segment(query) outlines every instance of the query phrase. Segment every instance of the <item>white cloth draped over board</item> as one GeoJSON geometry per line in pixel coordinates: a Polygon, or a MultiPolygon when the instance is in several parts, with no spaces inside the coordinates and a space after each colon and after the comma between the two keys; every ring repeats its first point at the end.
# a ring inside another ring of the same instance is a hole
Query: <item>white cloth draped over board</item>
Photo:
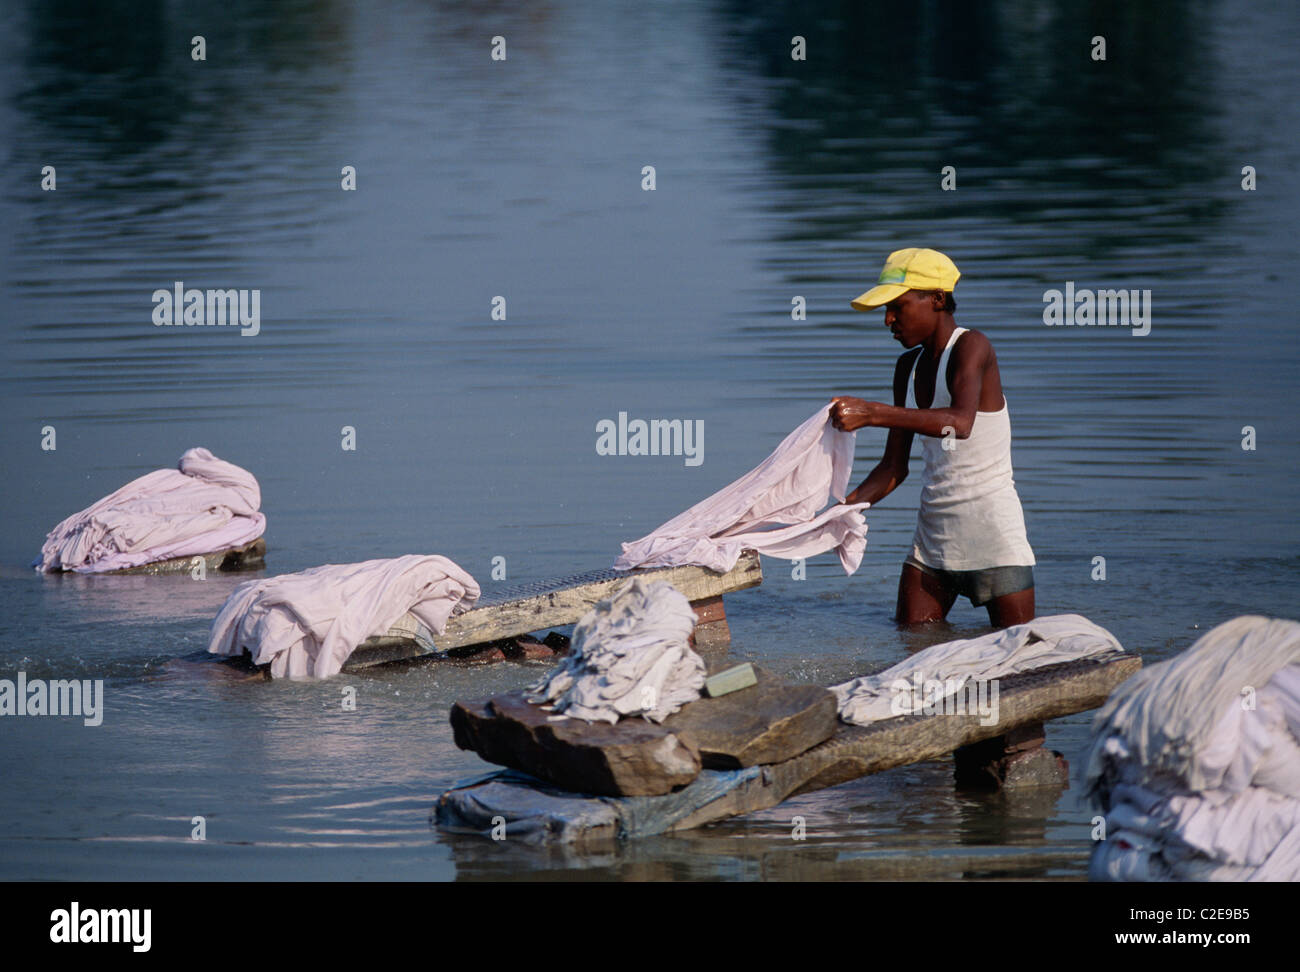
{"type": "Polygon", "coordinates": [[[1048,666],[1094,658],[1124,650],[1112,634],[1079,615],[1069,614],[1042,617],[975,638],[951,641],[926,648],[885,671],[831,687],[837,698],[842,720],[861,726],[911,712],[910,707],[923,701],[937,703],[964,688],[967,682],[992,680],[1048,666]],[[896,682],[915,684],[914,679],[945,683],[934,698],[906,700],[908,705],[900,707],[896,682]]]}
{"type": "Polygon", "coordinates": [[[450,617],[473,607],[481,591],[471,576],[452,561],[442,556],[411,555],[342,565],[326,565],[297,573],[246,582],[234,590],[212,622],[208,652],[239,657],[246,649],[255,664],[269,664],[273,677],[324,678],[337,674],[358,645],[370,637],[385,634],[398,619],[409,612],[432,631],[442,634],[450,617]]]}
{"type": "Polygon", "coordinates": [[[34,566],[44,571],[106,572],[139,566],[175,558],[210,553],[250,543],[265,532],[266,518],[260,511],[260,487],[255,477],[245,469],[219,459],[203,447],[187,449],[174,469],[155,470],[130,482],[81,511],[64,519],[50,531],[34,566]]]}

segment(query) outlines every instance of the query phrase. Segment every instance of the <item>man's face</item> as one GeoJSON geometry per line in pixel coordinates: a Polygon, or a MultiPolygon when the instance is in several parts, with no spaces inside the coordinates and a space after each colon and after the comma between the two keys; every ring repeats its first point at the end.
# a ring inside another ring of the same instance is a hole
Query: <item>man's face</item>
{"type": "Polygon", "coordinates": [[[935,308],[935,298],[933,292],[927,291],[909,290],[885,305],[885,323],[895,338],[906,348],[916,347],[932,334],[939,321],[939,313],[935,308]]]}

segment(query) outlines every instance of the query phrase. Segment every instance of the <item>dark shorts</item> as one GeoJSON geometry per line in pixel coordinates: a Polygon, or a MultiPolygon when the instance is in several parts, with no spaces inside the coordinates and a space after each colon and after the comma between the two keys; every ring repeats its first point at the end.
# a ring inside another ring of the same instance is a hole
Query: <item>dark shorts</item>
{"type": "Polygon", "coordinates": [[[905,565],[910,565],[929,575],[936,577],[955,590],[959,596],[966,596],[975,607],[981,606],[996,598],[1033,588],[1033,570],[1031,566],[1001,566],[975,570],[955,571],[934,568],[924,565],[910,555],[905,559],[905,565]]]}

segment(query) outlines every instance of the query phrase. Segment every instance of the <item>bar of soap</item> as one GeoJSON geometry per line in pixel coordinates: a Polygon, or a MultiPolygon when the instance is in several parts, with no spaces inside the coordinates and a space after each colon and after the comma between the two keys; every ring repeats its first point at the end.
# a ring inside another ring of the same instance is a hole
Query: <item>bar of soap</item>
{"type": "Polygon", "coordinates": [[[743,663],[715,674],[707,679],[704,686],[706,694],[713,699],[757,684],[757,678],[751,663],[743,663]]]}

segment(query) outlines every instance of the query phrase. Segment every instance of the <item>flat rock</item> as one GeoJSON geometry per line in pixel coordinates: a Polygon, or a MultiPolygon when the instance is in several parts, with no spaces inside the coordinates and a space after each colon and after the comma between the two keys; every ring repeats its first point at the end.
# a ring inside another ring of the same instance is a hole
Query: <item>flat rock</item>
{"type": "Polygon", "coordinates": [[[556,719],[555,714],[527,701],[520,691],[473,703],[455,703],[450,718],[456,744],[488,761],[519,770],[573,792],[609,796],[662,796],[693,781],[701,770],[701,757],[695,746],[672,731],[639,718],[625,719],[616,724],[588,723],[579,719],[556,719]]]}
{"type": "Polygon", "coordinates": [[[754,665],[757,684],[716,698],[702,698],[687,705],[664,721],[663,727],[690,741],[699,750],[704,767],[712,769],[729,769],[781,762],[799,755],[831,737],[839,724],[835,696],[824,687],[789,683],[754,665]]]}

